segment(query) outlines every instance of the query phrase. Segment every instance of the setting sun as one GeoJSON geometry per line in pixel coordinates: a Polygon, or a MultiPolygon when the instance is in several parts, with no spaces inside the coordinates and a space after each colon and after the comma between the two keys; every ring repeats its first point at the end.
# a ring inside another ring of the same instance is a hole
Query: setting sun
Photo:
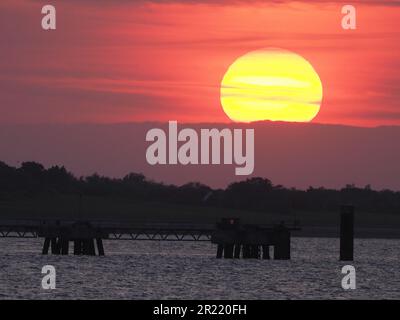
{"type": "Polygon", "coordinates": [[[299,122],[309,122],[318,114],[322,97],[322,86],[319,76],[309,62],[302,57],[289,51],[273,48],[268,48],[250,52],[238,58],[228,69],[223,78],[221,85],[221,103],[224,111],[231,120],[241,122],[248,122],[265,120],[299,122]]]}

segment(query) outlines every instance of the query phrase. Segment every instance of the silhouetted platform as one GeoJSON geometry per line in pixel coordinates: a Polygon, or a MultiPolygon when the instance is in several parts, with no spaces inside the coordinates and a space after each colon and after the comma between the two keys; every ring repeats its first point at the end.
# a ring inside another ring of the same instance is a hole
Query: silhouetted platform
{"type": "Polygon", "coordinates": [[[274,246],[274,259],[290,259],[290,231],[301,229],[296,226],[288,227],[283,224],[277,225],[251,225],[241,224],[238,219],[227,218],[216,224],[151,223],[100,221],[45,220],[0,220],[0,237],[17,238],[44,238],[43,254],[47,254],[51,246],[51,254],[68,254],[70,241],[74,243],[74,254],[96,255],[96,246],[98,255],[104,255],[103,240],[140,240],[163,241],[210,241],[218,245],[217,258],[260,258],[269,259],[269,246],[274,246]]]}

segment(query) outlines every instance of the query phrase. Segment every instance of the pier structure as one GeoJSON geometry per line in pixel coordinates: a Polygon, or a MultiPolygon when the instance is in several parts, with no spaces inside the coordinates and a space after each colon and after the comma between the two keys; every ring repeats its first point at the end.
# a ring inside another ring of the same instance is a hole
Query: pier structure
{"type": "Polygon", "coordinates": [[[217,258],[270,259],[270,247],[274,247],[273,258],[281,260],[290,259],[290,244],[291,230],[299,230],[298,226],[288,227],[282,223],[274,225],[261,225],[241,224],[240,219],[226,218],[215,225],[205,224],[159,223],[151,223],[103,221],[40,220],[0,220],[0,238],[43,238],[42,254],[67,255],[71,252],[75,255],[97,255],[101,256],[105,254],[103,240],[172,241],[208,241],[217,245],[217,258]]]}
{"type": "Polygon", "coordinates": [[[101,256],[104,255],[103,239],[107,238],[107,234],[100,229],[95,228],[88,222],[75,222],[71,224],[63,224],[59,221],[51,223],[44,221],[38,231],[37,236],[45,239],[44,240],[42,254],[48,254],[51,247],[51,254],[69,255],[69,251],[70,243],[73,243],[73,251],[74,255],[97,255],[101,256]]]}
{"type": "Polygon", "coordinates": [[[295,227],[289,228],[283,222],[277,225],[272,226],[268,226],[245,224],[241,224],[239,219],[224,219],[219,223],[217,223],[217,227],[211,238],[211,242],[217,244],[217,258],[225,258],[229,259],[233,258],[254,259],[271,259],[270,248],[273,247],[273,258],[277,260],[286,260],[290,259],[291,248],[290,246],[291,230],[299,230],[295,227]]]}

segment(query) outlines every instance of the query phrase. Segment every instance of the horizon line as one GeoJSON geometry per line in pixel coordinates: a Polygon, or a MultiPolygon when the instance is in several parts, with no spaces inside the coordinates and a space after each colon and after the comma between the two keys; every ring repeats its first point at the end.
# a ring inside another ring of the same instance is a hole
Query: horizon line
{"type": "Polygon", "coordinates": [[[400,124],[386,125],[366,126],[349,124],[314,122],[298,122],[280,121],[264,120],[249,122],[209,122],[200,121],[202,122],[181,121],[174,119],[169,120],[162,120],[130,121],[106,122],[37,122],[31,123],[27,122],[13,123],[0,123],[0,127],[23,126],[81,126],[83,125],[92,126],[96,125],[101,126],[130,125],[159,124],[167,124],[171,121],[177,121],[178,124],[183,125],[212,125],[243,126],[259,125],[263,124],[274,125],[300,125],[309,126],[344,127],[362,129],[396,128],[400,128],[400,124]]]}

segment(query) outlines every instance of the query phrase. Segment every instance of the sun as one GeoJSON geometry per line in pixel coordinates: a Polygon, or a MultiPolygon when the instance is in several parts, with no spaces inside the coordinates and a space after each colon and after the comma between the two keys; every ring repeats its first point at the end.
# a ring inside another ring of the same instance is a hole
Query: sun
{"type": "Polygon", "coordinates": [[[239,122],[248,122],[266,120],[296,122],[309,122],[318,114],[323,95],[322,84],[318,75],[310,63],[299,55],[286,50],[274,48],[268,48],[250,52],[240,57],[232,63],[226,72],[221,83],[220,96],[222,106],[224,111],[231,120],[239,122]]]}

